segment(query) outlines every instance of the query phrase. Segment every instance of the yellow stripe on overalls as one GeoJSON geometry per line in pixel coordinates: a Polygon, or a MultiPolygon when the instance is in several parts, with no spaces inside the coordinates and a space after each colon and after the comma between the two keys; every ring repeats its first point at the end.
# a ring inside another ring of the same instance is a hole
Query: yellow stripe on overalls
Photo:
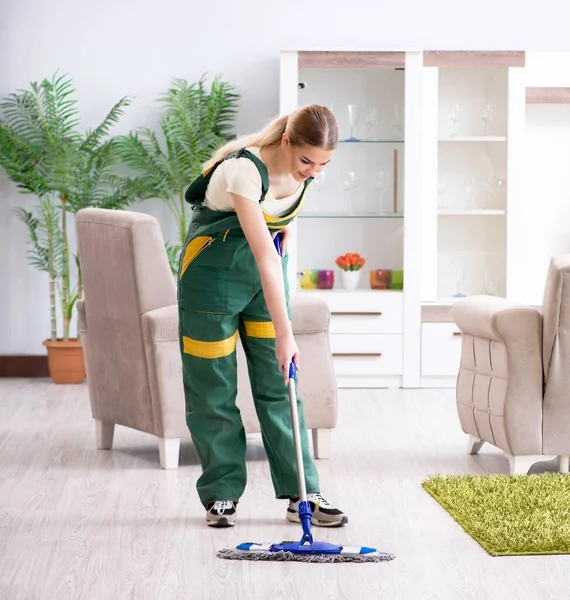
{"type": "Polygon", "coordinates": [[[244,324],[247,336],[257,338],[272,339],[276,337],[274,326],[271,321],[266,322],[244,321],[244,324]]]}
{"type": "Polygon", "coordinates": [[[263,212],[264,219],[269,229],[280,229],[285,227],[300,211],[304,203],[306,192],[308,188],[305,186],[301,197],[298,203],[296,208],[288,215],[281,217],[274,217],[267,214],[263,212]]]}
{"type": "Polygon", "coordinates": [[[227,356],[235,352],[237,340],[238,330],[230,337],[220,341],[209,342],[196,340],[187,336],[183,336],[183,349],[184,353],[200,358],[209,359],[214,359],[227,356]]]}

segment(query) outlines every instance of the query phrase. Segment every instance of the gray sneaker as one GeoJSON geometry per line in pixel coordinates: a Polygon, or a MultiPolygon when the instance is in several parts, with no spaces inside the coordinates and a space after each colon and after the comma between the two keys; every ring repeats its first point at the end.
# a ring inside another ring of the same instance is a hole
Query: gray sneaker
{"type": "Polygon", "coordinates": [[[206,513],[206,521],[208,526],[221,528],[224,527],[230,527],[235,525],[237,516],[237,503],[230,500],[219,500],[209,504],[206,513]]]}
{"type": "MultiPolygon", "coordinates": [[[[312,517],[311,521],[313,525],[325,527],[337,527],[345,525],[348,521],[347,517],[344,513],[329,502],[319,493],[308,493],[307,497],[312,513],[312,517]]],[[[291,497],[289,503],[286,516],[287,520],[292,522],[299,523],[300,521],[298,510],[300,499],[297,497],[291,497]]]]}

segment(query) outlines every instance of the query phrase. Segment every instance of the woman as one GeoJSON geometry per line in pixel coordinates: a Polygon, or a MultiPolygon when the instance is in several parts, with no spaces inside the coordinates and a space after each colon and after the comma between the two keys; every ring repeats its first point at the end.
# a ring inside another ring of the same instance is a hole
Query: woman
{"type": "MultiPolygon", "coordinates": [[[[239,411],[235,404],[237,383],[236,342],[239,333],[247,357],[250,381],[276,497],[290,500],[285,518],[298,523],[298,488],[288,393],[285,384],[291,359],[299,367],[299,353],[291,327],[288,300],[286,243],[288,232],[286,227],[299,212],[309,181],[329,162],[338,143],[338,130],[334,116],[326,107],[311,105],[272,121],[260,132],[229,143],[214,154],[202,174],[188,188],[184,197],[193,207],[193,215],[180,262],[178,291],[181,345],[187,421],[203,470],[197,484],[199,497],[206,510],[206,523],[217,528],[235,525],[237,505],[246,485],[246,438],[239,411]],[[273,238],[278,232],[282,237],[283,259],[277,254],[273,238]]],[[[318,475],[309,451],[303,406],[298,404],[308,496],[315,525],[340,526],[347,522],[347,517],[320,494],[318,475]]]]}

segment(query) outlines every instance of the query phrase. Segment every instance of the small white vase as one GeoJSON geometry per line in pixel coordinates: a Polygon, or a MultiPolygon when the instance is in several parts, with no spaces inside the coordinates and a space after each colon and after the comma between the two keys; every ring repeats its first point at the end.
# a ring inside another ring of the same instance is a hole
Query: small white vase
{"type": "Polygon", "coordinates": [[[358,286],[360,278],[360,270],[356,271],[349,271],[341,270],[341,279],[343,288],[350,291],[355,290],[358,286]]]}

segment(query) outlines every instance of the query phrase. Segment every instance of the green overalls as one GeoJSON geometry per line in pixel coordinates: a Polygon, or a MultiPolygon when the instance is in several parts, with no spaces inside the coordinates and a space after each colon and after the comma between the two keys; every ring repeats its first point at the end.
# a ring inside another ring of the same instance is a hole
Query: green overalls
{"type": "MultiPolygon", "coordinates": [[[[238,502],[246,486],[246,438],[239,411],[235,404],[237,388],[236,340],[239,333],[244,348],[256,411],[260,422],[263,442],[268,457],[273,485],[277,499],[298,495],[298,489],[288,393],[275,356],[275,333],[263,294],[258,267],[235,211],[214,211],[203,206],[206,189],[216,165],[196,179],[186,191],[185,198],[193,207],[193,214],[181,256],[178,277],[179,334],[182,357],[187,422],[203,471],[197,482],[198,493],[203,506],[222,498],[238,502]]],[[[308,493],[320,491],[317,470],[310,455],[303,406],[299,400],[298,406],[308,493]]],[[[273,231],[284,228],[299,213],[308,185],[307,180],[297,206],[289,215],[280,219],[264,214],[268,228],[273,231]]],[[[226,157],[246,157],[254,162],[262,178],[261,202],[268,190],[269,180],[266,166],[253,154],[243,149],[226,157]]],[[[288,308],[289,296],[286,273],[288,256],[283,257],[283,270],[288,308]]]]}

